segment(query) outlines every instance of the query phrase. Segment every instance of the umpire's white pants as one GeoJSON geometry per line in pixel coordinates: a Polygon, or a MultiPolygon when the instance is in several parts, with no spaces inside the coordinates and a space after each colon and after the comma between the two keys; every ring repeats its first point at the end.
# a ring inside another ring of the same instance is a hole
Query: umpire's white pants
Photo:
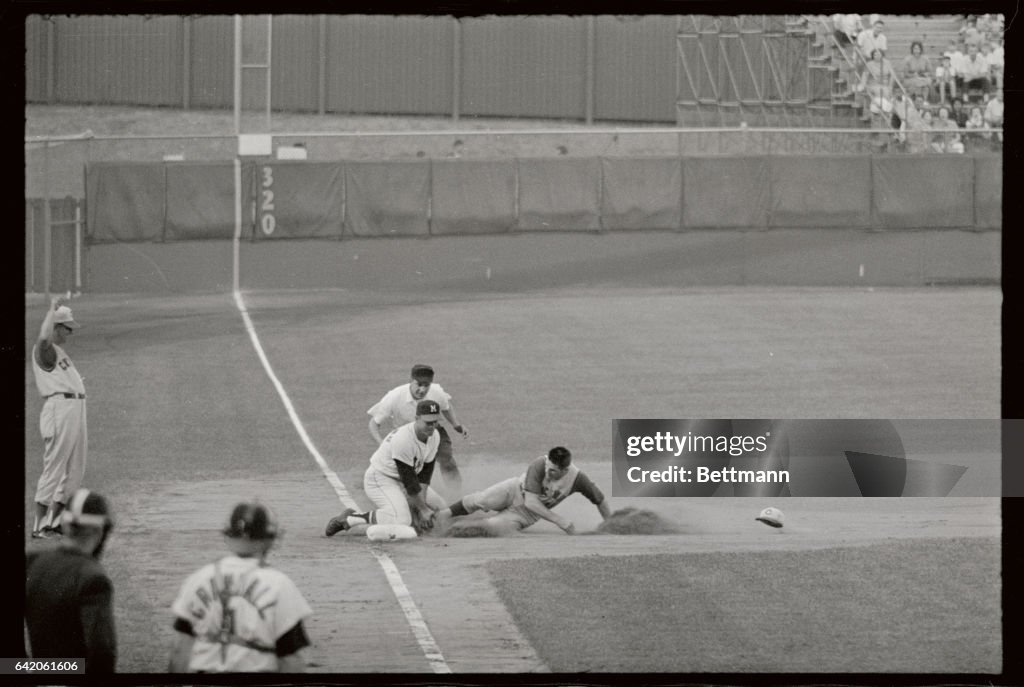
{"type": "MultiPolygon", "coordinates": [[[[371,515],[371,524],[398,524],[411,526],[412,518],[405,487],[401,480],[390,477],[382,473],[371,465],[364,474],[363,488],[366,495],[376,508],[371,515]]],[[[433,508],[438,509],[446,507],[443,500],[431,487],[426,487],[426,502],[433,508]]]]}

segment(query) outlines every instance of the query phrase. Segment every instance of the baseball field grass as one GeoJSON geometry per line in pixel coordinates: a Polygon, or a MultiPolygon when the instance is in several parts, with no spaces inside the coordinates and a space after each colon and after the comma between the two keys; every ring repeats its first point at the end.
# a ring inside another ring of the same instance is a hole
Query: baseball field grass
{"type": "MultiPolygon", "coordinates": [[[[470,490],[516,474],[534,457],[556,443],[571,447],[578,461],[609,494],[612,417],[996,417],[999,409],[999,291],[992,289],[686,289],[606,287],[489,293],[356,293],[349,291],[267,291],[242,294],[255,332],[312,442],[362,505],[361,478],[372,448],[364,413],[385,391],[405,380],[412,362],[431,362],[471,433],[454,446],[470,490]]],[[[422,540],[390,550],[453,672],[616,671],[791,671],[998,672],[1000,655],[998,558],[993,552],[1000,529],[998,499],[892,499],[883,511],[868,499],[832,505],[793,499],[791,518],[815,523],[814,530],[768,540],[752,515],[766,504],[757,499],[655,499],[660,513],[682,525],[680,535],[643,537],[600,535],[568,539],[546,523],[506,539],[422,540]],[[793,608],[784,628],[794,639],[796,622],[833,624],[834,630],[776,656],[740,648],[749,622],[767,623],[787,604],[793,608]],[[661,639],[614,654],[605,633],[631,633],[658,618],[657,637],[685,636],[674,651],[658,651],[661,639]],[[867,630],[872,617],[889,642],[883,650],[867,630]],[[965,631],[952,636],[938,628],[944,623],[965,631]],[[938,564],[955,574],[934,580],[938,564]],[[676,603],[679,614],[662,614],[665,603],[676,603]],[[790,554],[772,552],[782,541],[790,554]]],[[[89,392],[90,447],[87,486],[112,496],[119,522],[105,561],[116,586],[122,672],[163,672],[172,634],[169,606],[185,574],[224,552],[217,533],[234,501],[260,496],[278,510],[286,534],[271,559],[296,580],[316,612],[310,623],[312,670],[331,673],[424,672],[429,669],[362,537],[322,538],[323,523],[340,509],[257,359],[236,305],[227,294],[167,297],[87,294],[71,303],[81,327],[67,346],[89,392]]],[[[26,365],[26,525],[39,466],[38,399],[26,365]]],[[[575,496],[560,507],[584,530],[597,526],[596,509],[575,496]]],[[[32,344],[44,306],[41,297],[26,299],[26,346],[32,344]]],[[[613,507],[647,505],[644,499],[612,499],[613,507]]]]}
{"type": "Polygon", "coordinates": [[[770,672],[820,672],[826,655],[829,670],[848,673],[955,672],[987,672],[1000,664],[999,539],[976,538],[915,541],[799,552],[777,551],[532,560],[489,563],[488,570],[511,613],[547,664],[559,672],[685,672],[689,673],[770,672]],[[579,642],[580,627],[587,627],[586,642],[579,642]]]}
{"type": "MultiPolygon", "coordinates": [[[[998,540],[1002,525],[998,498],[859,499],[612,499],[612,507],[648,507],[679,528],[673,535],[629,536],[593,533],[600,520],[592,504],[575,495],[558,508],[589,536],[569,538],[543,521],[519,536],[481,539],[428,538],[372,548],[363,536],[323,537],[323,524],[342,508],[263,368],[231,294],[85,295],[70,303],[81,326],[66,348],[85,379],[89,406],[89,458],[86,486],[111,496],[118,523],[103,562],[114,581],[120,673],[164,673],[173,632],[169,606],[186,575],[225,552],[219,531],[235,501],[260,497],[276,509],[285,533],[269,560],[293,578],[315,611],[308,624],[310,670],[322,673],[427,673],[431,668],[372,551],[390,555],[453,673],[611,672],[999,673],[1002,663],[998,540]],[[766,505],[782,506],[789,520],[780,532],[754,522],[753,516],[766,505]]],[[[572,448],[577,463],[609,494],[612,418],[995,418],[1000,410],[1000,292],[998,288],[674,288],[649,278],[640,265],[627,275],[606,271],[587,278],[587,287],[523,278],[488,290],[398,291],[288,290],[241,293],[255,333],[310,442],[363,507],[362,475],[373,447],[364,412],[420,361],[433,364],[471,434],[454,442],[468,491],[520,473],[527,462],[557,443],[572,448]]],[[[26,134],[217,133],[231,131],[230,113],[28,107],[26,134]]],[[[298,118],[281,118],[276,130],[437,129],[453,126],[444,120],[298,118]]],[[[41,404],[25,362],[25,522],[28,527],[42,448],[36,424],[41,404]]],[[[67,144],[52,159],[50,191],[79,195],[84,146],[67,144]]],[[[454,140],[408,140],[388,150],[375,140],[351,155],[446,156],[454,140]]],[[[26,297],[25,351],[36,336],[45,305],[41,296],[26,297]]],[[[535,137],[514,153],[556,155],[557,137],[535,137]]],[[[168,149],[155,145],[110,153],[157,160],[168,149]]],[[[487,122],[479,126],[555,127],[557,122],[487,122]]],[[[509,154],[466,141],[465,155],[509,154]]],[[[30,167],[28,184],[39,186],[39,169],[30,167]]]]}

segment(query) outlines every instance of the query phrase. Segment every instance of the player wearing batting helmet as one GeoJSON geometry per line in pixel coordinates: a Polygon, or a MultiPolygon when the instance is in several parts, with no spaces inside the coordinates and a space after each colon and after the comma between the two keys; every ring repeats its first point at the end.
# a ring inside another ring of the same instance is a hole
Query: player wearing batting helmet
{"type": "Polygon", "coordinates": [[[176,635],[172,648],[169,670],[176,673],[195,672],[305,672],[305,663],[300,651],[311,644],[302,623],[313,611],[289,576],[267,565],[266,557],[280,534],[277,521],[271,510],[263,504],[242,502],[235,506],[223,531],[230,554],[204,566],[187,578],[172,606],[176,635]]]}

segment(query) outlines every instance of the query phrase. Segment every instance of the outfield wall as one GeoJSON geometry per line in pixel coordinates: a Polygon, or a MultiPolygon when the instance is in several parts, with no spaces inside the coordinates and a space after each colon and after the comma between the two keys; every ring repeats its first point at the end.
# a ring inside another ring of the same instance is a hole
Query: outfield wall
{"type": "MultiPolygon", "coordinates": [[[[514,290],[567,285],[918,285],[952,283],[998,283],[1001,273],[1002,168],[1000,156],[853,156],[664,157],[310,162],[249,161],[242,165],[242,208],[239,284],[244,288],[296,288],[514,290]]],[[[91,291],[215,291],[231,289],[235,222],[234,166],[231,162],[97,163],[87,166],[84,289],[91,291]]]]}
{"type": "MultiPolygon", "coordinates": [[[[323,238],[388,238],[540,232],[624,232],[657,229],[670,231],[804,227],[890,230],[932,228],[998,229],[1001,225],[1002,157],[997,155],[781,155],[722,157],[569,157],[478,160],[446,159],[317,162],[247,161],[241,164],[242,240],[253,241],[323,238]]],[[[86,237],[89,243],[221,239],[235,236],[235,165],[229,161],[183,162],[99,162],[86,165],[86,237]]]]}

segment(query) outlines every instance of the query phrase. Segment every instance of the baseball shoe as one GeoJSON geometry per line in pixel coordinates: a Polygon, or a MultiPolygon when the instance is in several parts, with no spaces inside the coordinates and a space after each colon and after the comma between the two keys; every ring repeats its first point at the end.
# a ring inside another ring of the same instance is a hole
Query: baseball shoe
{"type": "Polygon", "coordinates": [[[348,530],[350,526],[347,521],[347,517],[355,512],[353,508],[345,508],[341,514],[332,518],[328,523],[325,530],[325,535],[329,537],[333,536],[340,531],[348,530]]]}
{"type": "Polygon", "coordinates": [[[37,539],[56,539],[61,538],[61,534],[51,527],[45,527],[40,530],[32,533],[32,538],[37,539]]]}

